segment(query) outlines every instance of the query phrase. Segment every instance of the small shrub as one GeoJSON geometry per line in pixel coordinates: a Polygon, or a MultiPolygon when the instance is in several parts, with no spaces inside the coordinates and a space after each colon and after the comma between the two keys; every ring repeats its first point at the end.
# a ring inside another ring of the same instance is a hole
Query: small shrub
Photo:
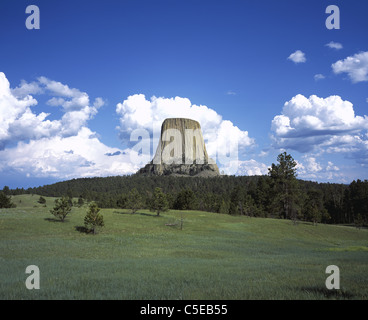
{"type": "Polygon", "coordinates": [[[43,197],[41,195],[38,201],[38,203],[43,204],[47,203],[46,202],[46,199],[43,197]]]}
{"type": "Polygon", "coordinates": [[[92,202],[89,206],[85,217],[84,220],[85,227],[87,232],[92,232],[90,233],[96,234],[100,228],[101,229],[104,225],[103,217],[100,212],[100,208],[98,206],[95,202],[92,202]]]}

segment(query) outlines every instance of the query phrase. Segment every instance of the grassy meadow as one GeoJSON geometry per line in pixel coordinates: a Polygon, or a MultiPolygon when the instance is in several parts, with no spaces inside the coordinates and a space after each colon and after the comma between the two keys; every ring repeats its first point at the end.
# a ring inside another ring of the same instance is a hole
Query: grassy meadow
{"type": "Polygon", "coordinates": [[[74,207],[64,223],[58,221],[49,211],[53,206],[54,198],[47,198],[46,208],[36,202],[40,197],[36,195],[13,196],[16,208],[0,210],[0,299],[199,299],[203,300],[216,299],[368,299],[368,230],[346,226],[324,225],[313,226],[309,223],[300,222],[295,226],[288,220],[253,218],[194,211],[169,211],[158,216],[147,210],[140,210],[135,215],[120,209],[101,209],[106,226],[96,235],[80,232],[87,207],[74,207]],[[28,290],[25,285],[26,276],[25,270],[28,265],[37,265],[40,270],[40,290],[28,290]],[[328,265],[337,265],[340,269],[340,290],[327,290],[325,284],[328,275],[324,271],[328,265]],[[183,217],[183,230],[177,225],[166,226],[180,222],[183,217]]]}

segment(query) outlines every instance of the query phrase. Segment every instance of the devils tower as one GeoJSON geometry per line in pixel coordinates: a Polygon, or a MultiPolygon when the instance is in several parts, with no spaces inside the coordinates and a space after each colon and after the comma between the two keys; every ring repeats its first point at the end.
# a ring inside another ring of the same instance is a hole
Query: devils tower
{"type": "Polygon", "coordinates": [[[150,175],[164,175],[187,176],[197,176],[210,177],[219,175],[219,170],[215,162],[208,156],[199,122],[191,119],[181,118],[168,118],[162,123],[159,143],[153,160],[143,168],[138,171],[137,174],[150,175]]]}

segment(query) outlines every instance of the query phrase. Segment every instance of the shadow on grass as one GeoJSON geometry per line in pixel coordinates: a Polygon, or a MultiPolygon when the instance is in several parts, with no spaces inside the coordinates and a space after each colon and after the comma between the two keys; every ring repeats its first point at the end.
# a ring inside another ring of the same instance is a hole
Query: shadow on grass
{"type": "Polygon", "coordinates": [[[162,217],[161,216],[156,214],[157,213],[150,214],[152,213],[138,213],[138,212],[136,213],[144,216],[158,217],[162,217]]]}
{"type": "Polygon", "coordinates": [[[325,298],[332,299],[353,299],[355,295],[342,289],[334,289],[330,290],[324,287],[303,287],[302,286],[301,291],[305,292],[309,292],[313,294],[319,295],[323,295],[325,298]]]}
{"type": "Polygon", "coordinates": [[[81,233],[93,235],[96,235],[100,233],[100,228],[96,227],[95,231],[94,231],[91,229],[89,229],[84,226],[75,226],[75,230],[81,233]]]}
{"type": "Polygon", "coordinates": [[[85,233],[87,234],[91,232],[86,228],[87,227],[82,226],[75,226],[75,230],[81,233],[85,233]]]}
{"type": "Polygon", "coordinates": [[[130,212],[126,212],[114,210],[113,213],[118,214],[132,214],[130,212]]]}
{"type": "Polygon", "coordinates": [[[116,211],[116,210],[112,212],[118,214],[137,215],[149,216],[154,217],[161,217],[156,215],[158,214],[155,213],[151,214],[152,213],[135,212],[135,213],[130,212],[116,211]]]}
{"type": "Polygon", "coordinates": [[[67,220],[62,221],[62,220],[55,218],[44,218],[45,221],[54,222],[66,222],[67,220]]]}
{"type": "Polygon", "coordinates": [[[356,228],[358,230],[364,229],[368,229],[368,228],[367,226],[363,226],[357,227],[357,225],[353,224],[338,224],[341,226],[356,228]]]}

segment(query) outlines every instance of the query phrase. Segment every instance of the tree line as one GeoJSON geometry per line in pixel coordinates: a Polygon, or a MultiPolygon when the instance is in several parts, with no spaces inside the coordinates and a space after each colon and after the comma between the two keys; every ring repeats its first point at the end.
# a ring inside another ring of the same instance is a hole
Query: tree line
{"type": "Polygon", "coordinates": [[[269,170],[268,175],[260,176],[222,176],[207,178],[194,177],[148,176],[139,175],[75,179],[35,188],[23,189],[14,189],[4,188],[1,193],[0,198],[23,193],[29,193],[44,196],[77,198],[96,202],[100,208],[130,208],[135,203],[141,208],[154,208],[152,203],[157,187],[164,194],[164,208],[182,210],[198,210],[237,215],[246,215],[252,217],[264,217],[290,219],[295,222],[299,220],[310,221],[314,223],[352,224],[367,225],[368,221],[368,181],[354,180],[350,185],[333,183],[319,183],[297,179],[296,163],[292,156],[284,152],[277,157],[277,164],[273,163],[269,170]]]}

